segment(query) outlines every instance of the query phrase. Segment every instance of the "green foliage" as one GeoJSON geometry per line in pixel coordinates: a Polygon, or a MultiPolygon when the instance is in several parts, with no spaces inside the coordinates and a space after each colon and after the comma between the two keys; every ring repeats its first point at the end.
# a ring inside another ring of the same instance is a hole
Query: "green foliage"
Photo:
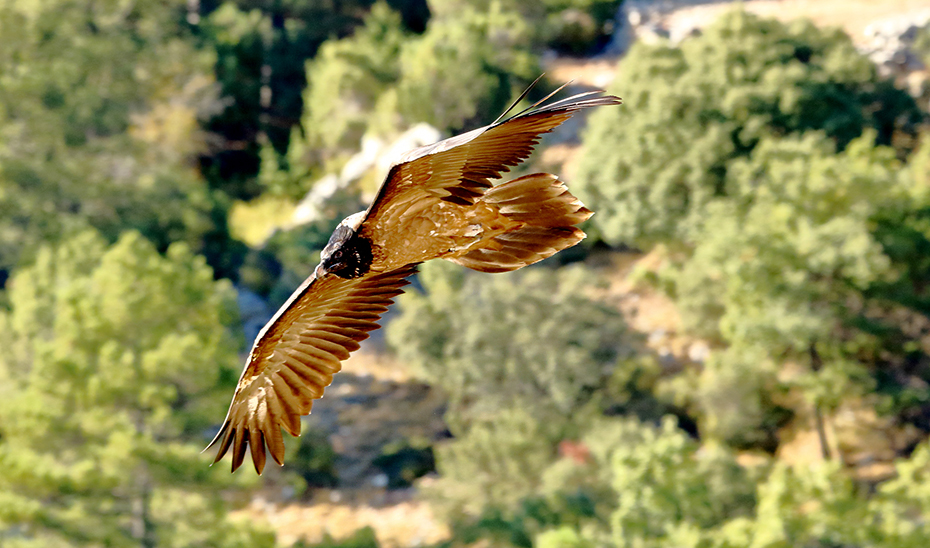
{"type": "Polygon", "coordinates": [[[456,523],[452,545],[470,544],[482,540],[496,546],[645,547],[707,547],[870,546],[884,548],[924,546],[929,533],[923,517],[930,507],[930,450],[923,442],[910,457],[896,463],[897,478],[881,484],[871,496],[837,463],[792,466],[784,463],[751,467],[742,466],[723,446],[700,445],[674,426],[673,419],[666,419],[657,427],[626,419],[603,418],[593,422],[578,444],[589,449],[586,459],[563,458],[556,461],[544,472],[547,487],[504,510],[490,507],[477,518],[456,523]]]}
{"type": "Polygon", "coordinates": [[[544,0],[540,2],[526,2],[518,0],[434,0],[431,4],[435,10],[437,18],[454,17],[463,10],[476,9],[484,11],[497,10],[512,12],[520,18],[529,31],[534,50],[554,49],[564,53],[579,54],[589,52],[604,44],[609,38],[612,31],[612,22],[623,0],[544,0]]]}
{"type": "Polygon", "coordinates": [[[214,113],[206,124],[206,128],[230,141],[221,150],[211,150],[209,155],[202,159],[203,173],[213,186],[237,198],[248,198],[257,195],[260,189],[255,187],[254,177],[258,169],[258,134],[264,128],[261,123],[262,108],[261,97],[263,80],[261,73],[266,47],[275,36],[270,19],[257,9],[249,12],[242,11],[233,2],[225,2],[203,20],[198,29],[204,40],[216,51],[217,57],[214,71],[227,103],[221,111],[214,113]]]}
{"type": "Polygon", "coordinates": [[[880,295],[886,299],[923,312],[930,312],[930,295],[926,292],[925,281],[930,273],[930,148],[927,134],[923,134],[917,151],[908,159],[908,163],[899,174],[900,178],[896,186],[901,195],[896,207],[884,207],[875,214],[874,235],[894,266],[895,276],[885,284],[873,282],[868,295],[880,295]]]}
{"type": "Polygon", "coordinates": [[[592,51],[608,42],[614,30],[614,21],[623,0],[549,0],[545,2],[547,10],[546,25],[546,43],[558,51],[577,55],[592,51]]]}
{"type": "Polygon", "coordinates": [[[599,212],[593,223],[607,242],[662,247],[668,266],[657,277],[681,310],[685,328],[721,347],[700,372],[670,383],[679,403],[700,414],[702,433],[738,446],[774,449],[775,431],[788,417],[771,399],[781,391],[797,387],[817,409],[837,409],[846,398],[866,395],[880,385],[883,396],[870,399],[883,409],[918,422],[929,397],[923,387],[930,372],[920,330],[909,327],[927,308],[925,280],[930,271],[922,253],[927,250],[926,193],[919,152],[912,158],[916,166],[903,172],[900,160],[908,151],[891,149],[918,116],[913,99],[877,75],[876,68],[838,31],[820,31],[807,23],[783,24],[736,11],[721,18],[699,37],[685,40],[679,49],[664,45],[634,47],[623,64],[624,108],[595,112],[580,175],[583,199],[599,212]],[[775,382],[775,373],[786,362],[808,367],[787,386],[775,382]]]}
{"type": "Polygon", "coordinates": [[[839,465],[827,463],[811,466],[792,466],[780,463],[767,470],[740,468],[728,452],[700,449],[667,423],[657,430],[629,424],[625,428],[640,432],[638,441],[628,437],[613,455],[612,475],[616,506],[608,521],[589,520],[549,527],[535,536],[538,545],[641,547],[704,547],[873,546],[877,548],[914,547],[925,545],[929,533],[922,517],[927,510],[928,447],[923,443],[910,458],[896,463],[898,478],[881,485],[873,496],[868,496],[839,465]]]}
{"type": "MultiPolygon", "coordinates": [[[[214,70],[223,92],[225,108],[210,118],[206,127],[223,137],[222,142],[201,159],[205,173],[212,185],[239,199],[251,199],[264,190],[255,178],[268,154],[287,152],[292,132],[299,122],[304,106],[304,91],[307,86],[305,63],[316,56],[321,45],[332,38],[343,38],[355,32],[372,6],[374,0],[343,0],[337,3],[312,1],[258,1],[237,0],[209,6],[202,21],[191,26],[206,48],[216,49],[217,59],[214,70]]],[[[390,0],[389,5],[401,13],[398,22],[414,32],[422,32],[429,17],[429,8],[424,0],[390,0]]]]}
{"type": "Polygon", "coordinates": [[[484,424],[474,426],[462,439],[440,449],[440,470],[450,469],[430,491],[441,501],[452,519],[454,540],[468,544],[483,538],[502,545],[532,546],[532,539],[546,530],[566,526],[580,529],[605,523],[616,506],[616,494],[611,488],[610,464],[614,450],[620,445],[640,443],[641,437],[638,422],[613,418],[593,418],[577,421],[576,427],[583,430],[572,440],[551,421],[530,417],[522,410],[508,410],[484,424]],[[512,470],[500,470],[509,460],[517,460],[512,470]],[[467,461],[467,455],[475,455],[478,463],[467,461]],[[506,427],[520,427],[509,432],[502,431],[506,427]],[[515,473],[524,483],[512,480],[515,473]],[[483,499],[487,501],[483,509],[478,502],[483,499]],[[458,499],[462,502],[458,506],[450,505],[458,499]],[[479,487],[472,483],[479,478],[479,487]],[[492,429],[500,434],[494,437],[492,429]]]}
{"type": "Polygon", "coordinates": [[[502,9],[496,2],[486,6],[463,6],[457,12],[433,17],[422,36],[406,32],[400,16],[382,2],[374,5],[363,26],[352,36],[323,44],[317,56],[307,64],[307,85],[300,133],[293,134],[287,154],[264,166],[261,178],[272,192],[296,197],[307,191],[310,183],[321,174],[339,169],[348,157],[356,152],[364,135],[388,139],[417,122],[427,122],[445,131],[455,132],[491,121],[508,106],[510,100],[540,73],[536,58],[531,52],[530,30],[516,12],[502,9]]]}
{"type": "Polygon", "coordinates": [[[870,507],[873,524],[883,538],[887,539],[887,546],[898,546],[902,548],[916,548],[923,545],[930,536],[930,525],[924,520],[914,520],[913,516],[926,516],[930,510],[930,445],[925,441],[915,449],[909,459],[901,459],[895,466],[896,477],[880,486],[876,496],[871,502],[870,507]]]}
{"type": "MultiPolygon", "coordinates": [[[[543,495],[540,486],[560,482],[557,471],[546,481],[547,470],[557,461],[562,442],[578,439],[591,427],[587,424],[605,411],[622,409],[657,417],[663,406],[648,401],[654,378],[646,363],[625,359],[629,339],[618,311],[586,296],[597,289],[595,274],[578,266],[553,271],[537,267],[513,275],[495,276],[467,275],[459,266],[439,262],[424,264],[419,278],[425,293],[410,291],[399,299],[401,314],[388,325],[386,338],[403,362],[411,365],[418,376],[448,392],[451,404],[446,419],[455,440],[435,447],[439,479],[428,490],[441,511],[455,519],[482,516],[471,535],[498,529],[514,519],[507,514],[524,498],[543,495]]],[[[582,482],[596,494],[596,480],[582,482]]],[[[559,497],[556,487],[544,491],[559,497]]]]}
{"type": "MultiPolygon", "coordinates": [[[[456,523],[453,529],[454,542],[469,545],[482,540],[496,546],[514,546],[524,548],[531,548],[534,544],[533,538],[542,530],[541,536],[556,534],[551,543],[579,537],[575,527],[594,517],[591,502],[584,494],[551,496],[550,498],[532,497],[522,500],[514,512],[506,512],[493,508],[486,509],[480,517],[472,521],[456,523]]],[[[585,539],[577,538],[578,543],[586,543],[585,539]]]]}
{"type": "Polygon", "coordinates": [[[318,429],[306,429],[301,435],[296,453],[289,464],[291,469],[301,476],[309,488],[326,487],[335,487],[338,483],[338,478],[335,466],[336,454],[328,438],[327,433],[318,429]]]}
{"type": "Polygon", "coordinates": [[[5,350],[0,362],[0,459],[5,472],[0,481],[0,530],[12,535],[3,546],[46,546],[65,543],[75,546],[126,545],[193,546],[270,546],[270,539],[227,524],[217,489],[231,486],[228,474],[210,468],[200,449],[234,378],[237,360],[227,327],[235,322],[230,284],[213,281],[212,271],[182,243],[172,245],[164,258],[138,234],[128,232],[111,248],[94,232],[82,232],[56,247],[42,247],[33,266],[18,271],[10,283],[10,311],[0,314],[0,344],[5,350]]]}
{"type": "Polygon", "coordinates": [[[765,138],[820,129],[842,150],[867,128],[874,128],[879,144],[888,144],[903,125],[917,118],[917,108],[907,93],[880,79],[872,62],[857,52],[848,37],[838,30],[824,31],[802,21],[789,26],[737,11],[725,15],[700,36],[683,41],[679,49],[664,45],[635,45],[622,63],[621,75],[611,90],[624,98],[624,107],[593,113],[578,177],[580,198],[599,214],[592,220],[606,243],[645,246],[660,242],[689,245],[699,237],[695,232],[705,223],[710,203],[735,191],[726,182],[732,159],[746,156],[765,138]]]}
{"type": "Polygon", "coordinates": [[[764,140],[749,159],[733,163],[728,181],[733,197],[708,205],[704,230],[699,233],[693,255],[675,278],[678,299],[690,325],[720,326],[707,334],[714,335],[718,328],[720,336],[729,341],[791,349],[796,353],[805,352],[812,341],[830,339],[845,314],[841,305],[870,285],[890,277],[890,262],[869,229],[875,213],[901,199],[901,191],[894,188],[896,160],[890,150],[872,146],[870,136],[859,139],[841,154],[834,154],[830,143],[812,135],[803,138],[782,140],[764,140]]]}
{"type": "Polygon", "coordinates": [[[333,538],[328,534],[324,535],[324,539],[317,543],[310,544],[303,541],[299,541],[293,545],[296,548],[377,548],[379,546],[375,532],[371,527],[366,527],[356,531],[350,536],[341,540],[337,540],[333,538]]]}
{"type": "Polygon", "coordinates": [[[642,546],[661,539],[671,540],[673,546],[677,538],[699,535],[729,519],[750,512],[753,502],[752,483],[728,453],[708,450],[698,456],[696,443],[686,437],[670,420],[665,420],[659,430],[644,429],[640,443],[619,445],[613,453],[613,487],[619,496],[617,507],[610,518],[614,544],[618,546],[642,546]]]}
{"type": "Polygon", "coordinates": [[[305,108],[301,123],[305,141],[294,141],[289,156],[291,168],[298,168],[302,163],[311,165],[329,160],[331,156],[342,151],[357,149],[362,136],[368,129],[372,115],[378,116],[378,102],[387,89],[398,80],[400,71],[399,58],[402,43],[408,38],[404,32],[399,15],[389,9],[385,3],[376,4],[362,26],[351,38],[326,42],[314,60],[307,65],[307,87],[304,98],[305,108]],[[307,153],[316,157],[306,158],[307,153]]]}
{"type": "MultiPolygon", "coordinates": [[[[812,403],[832,410],[846,398],[873,390],[876,376],[884,376],[899,412],[926,401],[902,402],[899,392],[926,375],[925,367],[914,368],[914,359],[923,360],[918,348],[903,343],[906,318],[922,311],[922,283],[917,281],[929,272],[914,252],[926,245],[928,234],[913,230],[920,225],[919,208],[891,148],[874,146],[869,132],[836,154],[831,142],[816,134],[784,139],[763,138],[749,158],[732,161],[726,181],[730,196],[707,205],[703,227],[695,232],[696,242],[689,258],[666,272],[687,326],[732,346],[725,369],[715,360],[701,376],[715,375],[715,390],[721,389],[719,375],[753,380],[757,387],[774,385],[761,379],[757,364],[788,359],[809,365],[812,369],[795,382],[812,403]],[[885,375],[894,369],[898,381],[890,381],[885,375]]],[[[749,433],[751,424],[775,426],[770,419],[744,412],[737,423],[719,432],[720,421],[705,426],[732,440],[735,432],[749,433]]],[[[740,380],[743,404],[754,391],[740,380]]]]}
{"type": "Polygon", "coordinates": [[[553,417],[538,417],[519,407],[498,410],[493,416],[472,421],[466,428],[450,425],[455,441],[436,447],[436,463],[440,478],[426,489],[426,494],[444,514],[454,519],[466,516],[479,516],[486,507],[497,510],[513,507],[522,499],[531,496],[538,488],[540,475],[556,458],[556,445],[563,436],[567,421],[553,417]]]}
{"type": "Polygon", "coordinates": [[[536,545],[540,548],[594,548],[596,544],[580,535],[576,530],[569,527],[562,527],[554,529],[548,530],[536,537],[536,545]]]}
{"type": "Polygon", "coordinates": [[[693,398],[693,410],[700,419],[702,438],[709,440],[719,440],[734,448],[760,448],[773,453],[778,445],[777,431],[793,417],[791,411],[772,400],[786,391],[776,380],[777,369],[771,358],[759,347],[742,347],[738,346],[711,353],[698,377],[697,386],[679,385],[679,394],[684,398],[693,398]]]}
{"type": "Polygon", "coordinates": [[[719,528],[731,520],[738,522],[752,515],[755,505],[755,479],[750,471],[739,466],[730,453],[723,449],[706,448],[698,450],[699,445],[675,426],[672,418],[663,419],[659,428],[635,420],[611,417],[595,419],[581,427],[586,430],[574,444],[575,453],[566,452],[560,459],[552,459],[542,474],[543,484],[509,507],[491,506],[476,518],[461,520],[453,529],[454,541],[469,544],[483,538],[495,545],[527,547],[535,545],[550,546],[674,546],[691,536],[706,542],[719,536],[719,528]]]}
{"type": "Polygon", "coordinates": [[[433,20],[421,39],[404,45],[400,57],[401,78],[397,86],[397,109],[407,122],[424,121],[443,130],[455,131],[488,123],[507,107],[513,97],[513,93],[533,79],[539,71],[536,59],[529,51],[529,26],[517,13],[501,9],[500,5],[492,3],[487,11],[469,7],[451,17],[433,20]]]}
{"type": "Polygon", "coordinates": [[[449,263],[435,262],[424,265],[420,278],[426,293],[409,292],[398,300],[403,314],[388,326],[387,339],[404,363],[409,363],[424,380],[441,387],[449,393],[452,409],[470,405],[480,414],[518,404],[542,413],[569,416],[588,401],[592,390],[605,384],[618,358],[626,352],[624,322],[616,310],[583,295],[593,286],[592,273],[580,267],[568,267],[555,272],[538,268],[511,275],[492,277],[466,276],[462,269],[449,263]]]}
{"type": "Polygon", "coordinates": [[[373,465],[381,470],[388,478],[388,488],[394,489],[411,487],[416,479],[435,471],[435,459],[432,447],[424,440],[402,440],[404,441],[389,444],[383,448],[381,454],[372,461],[373,465]]]}
{"type": "Polygon", "coordinates": [[[232,273],[235,250],[226,232],[224,204],[212,194],[189,165],[202,146],[197,121],[218,104],[208,72],[210,54],[198,54],[172,22],[183,1],[167,6],[162,2],[144,1],[125,6],[118,2],[4,2],[0,8],[0,33],[5,37],[0,59],[0,271],[31,261],[38,245],[93,226],[112,241],[124,229],[137,229],[163,250],[173,241],[185,241],[196,252],[204,253],[223,275],[232,273]]]}

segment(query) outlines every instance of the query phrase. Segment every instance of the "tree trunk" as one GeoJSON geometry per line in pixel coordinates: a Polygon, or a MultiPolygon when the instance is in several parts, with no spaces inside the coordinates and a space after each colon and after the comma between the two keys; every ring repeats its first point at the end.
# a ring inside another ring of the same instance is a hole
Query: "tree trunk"
{"type": "MultiPolygon", "coordinates": [[[[814,402],[814,414],[815,426],[819,440],[823,459],[827,461],[831,460],[832,456],[827,437],[824,417],[819,403],[814,402]]],[[[822,361],[818,353],[814,344],[812,343],[809,350],[811,361],[811,368],[816,373],[822,369],[822,361]]]]}
{"type": "Polygon", "coordinates": [[[138,540],[140,548],[156,548],[157,544],[155,525],[151,519],[150,510],[151,488],[147,479],[144,479],[141,487],[141,491],[138,497],[133,501],[132,510],[131,535],[138,540]]]}

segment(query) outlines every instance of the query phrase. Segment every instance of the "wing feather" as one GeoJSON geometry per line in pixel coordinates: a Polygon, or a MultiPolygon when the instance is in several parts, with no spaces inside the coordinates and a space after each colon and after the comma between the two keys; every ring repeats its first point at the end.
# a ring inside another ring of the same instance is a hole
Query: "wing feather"
{"type": "Polygon", "coordinates": [[[378,325],[377,321],[416,270],[415,264],[386,273],[374,273],[354,279],[345,279],[332,275],[308,279],[288,301],[263,330],[254,345],[242,375],[225,421],[210,446],[220,444],[214,463],[231,450],[233,471],[242,465],[248,447],[257,472],[261,474],[266,462],[266,447],[275,463],[282,464],[285,450],[280,429],[284,428],[291,435],[300,435],[300,416],[310,413],[314,399],[320,398],[342,363],[378,325]]]}
{"type": "Polygon", "coordinates": [[[317,368],[306,365],[306,362],[288,355],[286,359],[286,364],[291,372],[298,376],[300,380],[292,379],[296,382],[301,382],[305,384],[309,387],[307,391],[312,398],[322,397],[323,387],[328,386],[332,380],[332,372],[321,371],[317,368]]]}
{"type": "Polygon", "coordinates": [[[340,361],[347,359],[350,353],[356,350],[360,347],[356,339],[335,333],[329,333],[315,329],[313,336],[300,338],[303,343],[312,345],[335,356],[340,361]]]}
{"type": "Polygon", "coordinates": [[[231,451],[233,471],[241,465],[248,447],[256,470],[261,474],[269,451],[274,462],[282,463],[285,450],[280,428],[295,436],[301,432],[300,416],[310,413],[314,399],[320,398],[345,360],[378,325],[379,319],[416,269],[416,263],[438,255],[427,249],[405,254],[396,251],[413,247],[408,231],[426,211],[447,211],[443,202],[469,207],[494,195],[495,207],[516,219],[507,221],[518,224],[524,216],[531,221],[552,217],[551,226],[523,227],[512,236],[490,240],[489,248],[478,249],[455,260],[485,273],[513,270],[578,241],[584,234],[574,228],[563,234],[561,224],[581,222],[590,212],[582,207],[565,207],[575,200],[560,183],[550,190],[540,189],[539,177],[511,182],[498,193],[492,182],[526,159],[542,137],[581,109],[621,103],[619,98],[592,91],[550,102],[552,94],[524,111],[490,125],[407,153],[392,168],[374,200],[357,225],[357,236],[371,242],[378,266],[359,278],[346,279],[330,274],[309,276],[260,333],[250,353],[225,420],[209,447],[219,443],[215,463],[231,451]],[[530,188],[534,203],[527,201],[525,186],[530,188]]]}
{"type": "Polygon", "coordinates": [[[300,343],[296,343],[293,348],[287,353],[301,363],[311,363],[316,360],[318,365],[323,368],[328,369],[334,372],[338,371],[341,366],[339,360],[331,354],[320,350],[311,345],[300,343]]]}
{"type": "Polygon", "coordinates": [[[249,434],[249,445],[251,452],[251,456],[256,470],[259,474],[263,470],[266,460],[265,445],[260,426],[256,420],[257,414],[251,415],[249,434]]]}
{"type": "Polygon", "coordinates": [[[391,241],[394,232],[419,211],[431,205],[431,200],[436,198],[460,205],[471,205],[492,187],[492,181],[527,159],[544,134],[550,132],[580,110],[597,106],[620,104],[620,98],[594,91],[582,93],[547,104],[540,104],[549,99],[551,95],[528,109],[507,119],[437,143],[416,149],[404,155],[394,164],[366,214],[361,233],[375,242],[391,241]]]}
{"type": "Polygon", "coordinates": [[[216,438],[222,437],[222,441],[218,449],[220,453],[226,453],[230,446],[233,440],[232,436],[230,435],[229,422],[227,421],[222,427],[218,433],[216,438]]]}
{"type": "Polygon", "coordinates": [[[376,313],[362,310],[354,310],[350,311],[346,310],[341,310],[330,315],[331,318],[370,322],[371,321],[375,321],[381,316],[382,310],[376,313]]]}
{"type": "Polygon", "coordinates": [[[232,451],[232,469],[235,470],[240,466],[244,460],[247,444],[245,441],[248,437],[248,429],[246,425],[247,424],[243,419],[248,419],[240,413],[238,419],[244,423],[241,427],[234,429],[234,437],[232,451]]]}
{"type": "Polygon", "coordinates": [[[263,425],[263,434],[273,460],[279,465],[283,465],[283,455],[285,451],[283,439],[281,432],[282,417],[283,411],[277,395],[273,390],[269,390],[266,396],[267,402],[268,419],[263,425]]]}
{"type": "MultiPolygon", "coordinates": [[[[300,419],[302,406],[300,405],[299,398],[295,393],[292,387],[279,373],[275,373],[271,377],[274,388],[273,392],[281,406],[281,413],[278,418],[283,428],[292,436],[299,436],[301,431],[301,426],[300,419]]],[[[217,454],[225,453],[226,449],[221,447],[217,454]]]]}

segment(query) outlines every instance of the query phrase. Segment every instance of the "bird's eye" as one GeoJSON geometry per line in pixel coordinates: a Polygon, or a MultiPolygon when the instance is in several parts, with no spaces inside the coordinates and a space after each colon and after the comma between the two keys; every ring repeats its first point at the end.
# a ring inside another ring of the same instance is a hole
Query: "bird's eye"
{"type": "Polygon", "coordinates": [[[331,257],[334,259],[340,259],[342,256],[342,250],[337,250],[335,251],[334,251],[331,257]]]}

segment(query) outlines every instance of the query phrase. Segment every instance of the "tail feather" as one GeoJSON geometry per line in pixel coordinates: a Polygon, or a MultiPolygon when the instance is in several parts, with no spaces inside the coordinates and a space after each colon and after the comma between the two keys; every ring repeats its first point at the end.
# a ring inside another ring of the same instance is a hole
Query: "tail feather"
{"type": "Polygon", "coordinates": [[[449,260],[481,272],[503,272],[515,270],[547,258],[562,250],[578,243],[585,237],[584,232],[573,226],[589,218],[593,213],[574,197],[557,177],[551,174],[537,173],[506,182],[489,189],[481,199],[495,208],[505,217],[518,223],[517,228],[488,240],[484,246],[449,260]]]}
{"type": "Polygon", "coordinates": [[[542,173],[525,176],[489,189],[485,194],[484,201],[498,206],[501,213],[510,219],[532,226],[563,227],[576,225],[588,219],[593,213],[571,194],[562,182],[554,175],[542,173]]]}

